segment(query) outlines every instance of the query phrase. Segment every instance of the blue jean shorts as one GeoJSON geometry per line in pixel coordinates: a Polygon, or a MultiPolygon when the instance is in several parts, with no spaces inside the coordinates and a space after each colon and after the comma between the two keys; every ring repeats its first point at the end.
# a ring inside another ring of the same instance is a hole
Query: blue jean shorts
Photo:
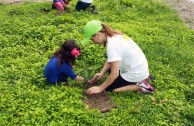
{"type": "Polygon", "coordinates": [[[91,4],[92,3],[87,3],[79,1],[78,1],[75,8],[77,11],[84,10],[86,10],[91,4]]]}

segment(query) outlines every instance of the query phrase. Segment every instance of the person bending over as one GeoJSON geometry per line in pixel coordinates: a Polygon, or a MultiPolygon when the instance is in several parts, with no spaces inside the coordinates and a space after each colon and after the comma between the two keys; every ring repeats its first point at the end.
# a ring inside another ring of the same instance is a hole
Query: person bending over
{"type": "Polygon", "coordinates": [[[44,75],[46,79],[49,83],[54,84],[63,82],[67,82],[67,78],[69,77],[73,80],[84,81],[84,78],[80,76],[79,76],[73,71],[73,67],[71,66],[75,63],[76,57],[78,57],[80,54],[80,48],[78,44],[73,40],[66,40],[56,52],[54,52],[51,58],[45,67],[44,71],[44,75]]]}
{"type": "Polygon", "coordinates": [[[84,28],[84,39],[81,44],[86,44],[90,40],[91,40],[96,44],[100,44],[107,48],[106,49],[107,55],[107,59],[100,73],[95,74],[91,81],[91,82],[95,82],[102,78],[106,72],[110,71],[110,73],[106,80],[100,85],[98,86],[94,86],[86,90],[86,93],[91,94],[95,93],[99,93],[104,90],[117,92],[134,90],[151,93],[154,92],[154,88],[148,83],[149,76],[148,63],[146,58],[144,54],[140,48],[131,38],[119,31],[115,30],[114,30],[106,24],[100,21],[96,20],[92,20],[87,23],[84,28]]]}

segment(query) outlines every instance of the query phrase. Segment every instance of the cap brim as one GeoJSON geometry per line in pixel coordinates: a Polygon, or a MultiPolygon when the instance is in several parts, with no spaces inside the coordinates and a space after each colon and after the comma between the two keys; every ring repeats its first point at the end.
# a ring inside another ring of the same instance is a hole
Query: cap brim
{"type": "Polygon", "coordinates": [[[89,43],[89,39],[91,38],[84,38],[84,39],[81,43],[82,45],[86,45],[85,44],[89,43]]]}

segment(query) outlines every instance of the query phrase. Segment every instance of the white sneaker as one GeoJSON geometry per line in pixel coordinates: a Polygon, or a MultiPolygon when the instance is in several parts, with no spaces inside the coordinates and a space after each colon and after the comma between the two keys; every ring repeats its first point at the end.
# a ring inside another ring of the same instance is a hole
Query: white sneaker
{"type": "Polygon", "coordinates": [[[138,84],[141,88],[142,93],[143,92],[152,93],[154,92],[154,88],[147,82],[144,80],[142,81],[137,83],[137,86],[138,84]]]}

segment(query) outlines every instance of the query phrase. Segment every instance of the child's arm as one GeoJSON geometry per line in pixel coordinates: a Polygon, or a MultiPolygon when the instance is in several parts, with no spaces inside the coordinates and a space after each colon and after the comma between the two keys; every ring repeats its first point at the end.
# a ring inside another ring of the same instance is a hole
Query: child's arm
{"type": "Polygon", "coordinates": [[[78,76],[74,79],[80,81],[84,81],[84,78],[80,76],[78,76]]]}

